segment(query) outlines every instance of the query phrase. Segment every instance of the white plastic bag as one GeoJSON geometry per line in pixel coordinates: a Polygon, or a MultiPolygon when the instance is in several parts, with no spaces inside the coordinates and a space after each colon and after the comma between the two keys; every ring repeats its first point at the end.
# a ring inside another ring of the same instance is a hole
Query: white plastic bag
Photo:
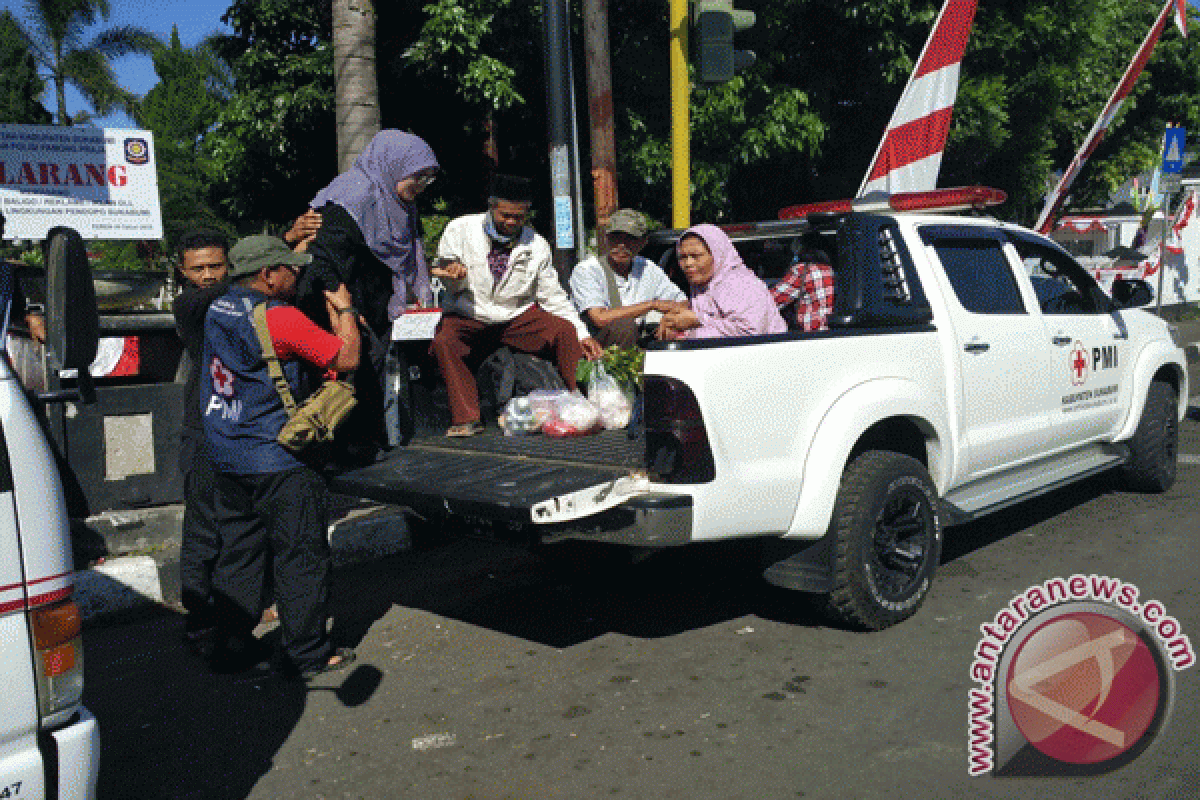
{"type": "Polygon", "coordinates": [[[598,429],[600,422],[599,410],[577,391],[566,393],[554,400],[552,416],[542,426],[543,433],[552,436],[569,436],[586,435],[598,429]]]}
{"type": "Polygon", "coordinates": [[[588,388],[588,399],[598,410],[603,427],[608,430],[622,429],[628,426],[632,415],[633,401],[632,393],[623,388],[605,369],[602,363],[595,363],[588,388]]]}
{"type": "Polygon", "coordinates": [[[543,424],[554,416],[555,403],[561,398],[571,394],[567,389],[536,389],[527,396],[532,406],[534,421],[538,430],[543,424]]]}
{"type": "Polygon", "coordinates": [[[505,406],[503,412],[499,417],[498,423],[505,436],[513,436],[536,432],[540,427],[540,423],[535,423],[534,411],[533,406],[529,399],[524,397],[513,397],[505,406]]]}
{"type": "Polygon", "coordinates": [[[513,436],[540,432],[543,424],[555,416],[555,404],[561,399],[570,395],[570,391],[538,389],[523,397],[514,397],[506,404],[498,422],[505,435],[513,436]]]}

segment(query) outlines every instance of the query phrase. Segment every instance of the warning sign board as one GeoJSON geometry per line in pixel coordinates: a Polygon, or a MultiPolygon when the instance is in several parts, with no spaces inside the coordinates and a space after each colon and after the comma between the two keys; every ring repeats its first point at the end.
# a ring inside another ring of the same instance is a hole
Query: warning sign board
{"type": "Polygon", "coordinates": [[[0,211],[6,219],[5,238],[41,240],[52,227],[65,226],[76,229],[85,239],[162,239],[162,227],[152,132],[143,130],[21,125],[0,125],[0,211]]]}

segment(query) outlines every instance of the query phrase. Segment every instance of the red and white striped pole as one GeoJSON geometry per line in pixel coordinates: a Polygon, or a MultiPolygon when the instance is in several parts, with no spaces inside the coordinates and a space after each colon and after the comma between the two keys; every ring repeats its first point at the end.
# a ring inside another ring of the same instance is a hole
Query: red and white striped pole
{"type": "Polygon", "coordinates": [[[890,121],[856,197],[879,191],[887,193],[928,191],[935,189],[956,98],[961,65],[977,6],[976,0],[946,0],[890,121]]]}
{"type": "Polygon", "coordinates": [[[1072,184],[1087,160],[1099,145],[1116,115],[1139,77],[1167,23],[1172,16],[1186,38],[1186,0],[1167,0],[1162,11],[1148,33],[1089,133],[1053,191],[1049,195],[1034,227],[1039,233],[1048,234],[1072,184]]]}

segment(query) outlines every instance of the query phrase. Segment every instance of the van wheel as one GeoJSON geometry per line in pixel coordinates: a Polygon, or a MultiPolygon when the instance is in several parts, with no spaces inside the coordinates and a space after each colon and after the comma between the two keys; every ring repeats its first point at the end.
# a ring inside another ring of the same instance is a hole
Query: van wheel
{"type": "Polygon", "coordinates": [[[828,598],[828,609],[838,620],[857,628],[877,631],[895,624],[914,614],[928,594],[940,558],[942,534],[937,492],[924,466],[914,458],[889,451],[868,451],[855,458],[842,477],[831,530],[833,588],[828,598]]]}
{"type": "Polygon", "coordinates": [[[1178,437],[1178,398],[1175,390],[1168,382],[1155,380],[1149,387],[1145,405],[1135,433],[1129,441],[1130,458],[1122,468],[1122,476],[1128,489],[1159,494],[1169,489],[1175,481],[1177,469],[1178,437]]]}

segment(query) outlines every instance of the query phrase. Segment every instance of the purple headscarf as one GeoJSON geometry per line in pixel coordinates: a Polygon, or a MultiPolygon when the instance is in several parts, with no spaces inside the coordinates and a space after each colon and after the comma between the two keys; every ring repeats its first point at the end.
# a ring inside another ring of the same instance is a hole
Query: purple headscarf
{"type": "Polygon", "coordinates": [[[787,326],[765,284],[745,265],[729,237],[715,225],[701,224],[688,229],[677,242],[676,249],[689,233],[702,239],[713,257],[714,265],[712,277],[705,286],[690,286],[691,307],[700,320],[701,326],[685,331],[684,338],[707,338],[740,336],[787,332],[787,326]]]}
{"type": "Polygon", "coordinates": [[[396,183],[423,170],[440,166],[435,155],[427,143],[416,135],[391,129],[378,132],[358,157],[353,167],[336,178],[313,198],[309,206],[318,210],[330,201],[344,208],[358,225],[370,250],[393,271],[393,293],[388,306],[389,316],[394,319],[403,312],[408,290],[424,305],[432,305],[428,269],[419,234],[419,221],[415,205],[402,201],[396,194],[396,183]]]}

